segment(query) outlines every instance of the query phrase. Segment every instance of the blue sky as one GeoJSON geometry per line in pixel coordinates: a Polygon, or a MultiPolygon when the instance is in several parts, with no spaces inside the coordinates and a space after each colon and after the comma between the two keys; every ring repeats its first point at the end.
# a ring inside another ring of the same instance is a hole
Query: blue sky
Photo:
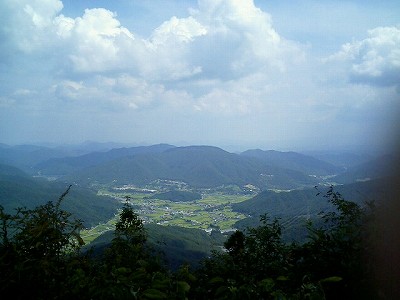
{"type": "Polygon", "coordinates": [[[400,88],[400,6],[394,1],[297,1],[201,0],[197,1],[133,0],[110,1],[4,0],[0,5],[0,142],[12,144],[49,142],[54,143],[77,143],[89,140],[147,144],[166,142],[178,145],[193,144],[206,144],[226,147],[274,149],[326,149],[362,145],[383,147],[393,140],[399,128],[400,88]]]}

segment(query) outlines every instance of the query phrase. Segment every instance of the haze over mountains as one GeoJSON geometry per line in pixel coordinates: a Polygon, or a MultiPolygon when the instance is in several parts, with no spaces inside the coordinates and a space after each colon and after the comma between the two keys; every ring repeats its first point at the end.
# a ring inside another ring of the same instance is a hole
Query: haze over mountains
{"type": "MultiPolygon", "coordinates": [[[[384,176],[394,170],[398,164],[397,158],[392,155],[377,157],[351,153],[320,154],[315,157],[295,152],[265,151],[258,149],[245,151],[239,154],[231,153],[220,148],[209,146],[198,146],[178,147],[166,144],[146,146],[115,148],[103,152],[98,151],[90,152],[90,146],[85,149],[61,148],[53,148],[27,145],[19,146],[9,146],[2,144],[0,148],[0,163],[15,166],[32,175],[52,177],[68,182],[74,182],[84,186],[94,182],[105,184],[115,183],[145,185],[159,179],[181,181],[198,188],[206,188],[227,185],[236,185],[242,187],[250,183],[261,190],[274,189],[282,189],[286,190],[310,187],[317,184],[333,182],[342,183],[350,183],[359,180],[367,180],[384,176]]],[[[107,149],[107,147],[102,148],[97,145],[97,149],[107,149]]]]}

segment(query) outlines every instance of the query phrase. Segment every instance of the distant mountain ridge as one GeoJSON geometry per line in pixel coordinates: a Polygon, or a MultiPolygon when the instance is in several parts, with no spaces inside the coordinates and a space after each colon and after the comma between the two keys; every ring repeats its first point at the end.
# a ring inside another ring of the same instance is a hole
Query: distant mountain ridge
{"type": "Polygon", "coordinates": [[[344,152],[321,151],[308,151],[302,154],[304,154],[329,163],[339,167],[347,169],[347,168],[361,164],[366,163],[375,157],[369,154],[363,153],[353,153],[342,151],[344,152]]]}
{"type": "Polygon", "coordinates": [[[366,181],[393,175],[398,175],[400,168],[400,155],[384,155],[361,164],[350,167],[347,171],[334,177],[333,180],[338,183],[345,184],[360,181],[366,181]]]}
{"type": "Polygon", "coordinates": [[[339,173],[344,171],[344,169],[323,161],[310,156],[294,152],[283,152],[272,150],[265,151],[258,149],[253,150],[248,150],[241,153],[241,155],[250,157],[254,157],[259,159],[270,165],[293,170],[300,171],[308,175],[330,175],[339,173]]]}
{"type": "Polygon", "coordinates": [[[115,145],[111,143],[94,143],[90,142],[79,146],[60,146],[53,148],[31,145],[8,146],[3,143],[0,147],[0,163],[15,166],[32,175],[38,175],[56,178],[64,176],[63,180],[85,184],[91,181],[102,183],[118,182],[116,183],[145,185],[157,179],[184,181],[194,187],[211,187],[233,185],[240,186],[251,184],[261,189],[296,189],[308,187],[322,182],[347,183],[381,177],[389,175],[387,170],[393,169],[396,161],[383,158],[371,160],[369,155],[345,153],[325,152],[314,152],[320,159],[310,155],[301,154],[296,152],[283,152],[271,150],[266,151],[258,149],[248,150],[239,154],[231,153],[217,147],[209,146],[196,146],[178,147],[167,144],[122,148],[79,154],[83,149],[106,149],[115,145]],[[321,158],[326,158],[329,162],[321,158]]]}
{"type": "Polygon", "coordinates": [[[135,155],[145,153],[159,153],[175,147],[167,144],[157,144],[159,145],[133,147],[127,148],[118,148],[103,152],[93,152],[80,156],[53,158],[35,165],[34,169],[42,175],[65,175],[82,169],[99,165],[122,157],[135,155]]]}
{"type": "Polygon", "coordinates": [[[28,145],[8,146],[4,145],[6,146],[0,147],[0,164],[11,165],[30,173],[32,172],[32,166],[42,161],[46,160],[50,158],[61,157],[67,155],[67,152],[45,147],[39,146],[28,145]]]}
{"type": "Polygon", "coordinates": [[[158,179],[182,181],[194,187],[214,187],[224,185],[241,185],[252,184],[262,189],[271,188],[280,188],[289,189],[312,185],[316,183],[316,179],[306,175],[301,172],[268,165],[256,158],[243,156],[231,153],[216,147],[208,146],[191,146],[187,147],[175,147],[159,153],[149,153],[127,156],[93,167],[81,170],[66,177],[66,179],[84,183],[95,181],[101,183],[107,183],[116,182],[120,184],[147,184],[158,179]]]}

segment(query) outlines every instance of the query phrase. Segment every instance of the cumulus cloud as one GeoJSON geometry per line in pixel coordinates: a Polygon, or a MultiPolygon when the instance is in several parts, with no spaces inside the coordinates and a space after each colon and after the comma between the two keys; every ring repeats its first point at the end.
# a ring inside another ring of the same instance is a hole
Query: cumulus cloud
{"type": "Polygon", "coordinates": [[[7,49],[11,54],[14,49],[38,58],[49,55],[58,63],[57,68],[61,68],[60,72],[67,73],[86,73],[127,72],[154,80],[161,80],[178,79],[190,76],[201,71],[200,66],[194,66],[185,58],[186,44],[201,35],[205,34],[205,29],[191,17],[180,19],[174,17],[157,28],[149,39],[139,37],[120,24],[116,14],[104,8],[86,9],[81,17],[73,18],[62,15],[62,3],[57,0],[35,1],[21,1],[8,1],[2,4],[4,11],[3,15],[9,16],[1,21],[2,34],[7,42],[7,49]]]}
{"type": "Polygon", "coordinates": [[[277,74],[283,74],[296,63],[304,60],[305,54],[299,45],[281,37],[273,27],[270,15],[256,7],[252,0],[199,0],[196,8],[189,11],[187,17],[181,18],[174,16],[157,27],[148,38],[139,36],[121,24],[116,13],[103,8],[86,9],[80,17],[72,18],[62,14],[63,3],[58,0],[35,1],[19,0],[15,2],[7,1],[5,7],[13,18],[9,18],[13,29],[5,34],[16,37],[13,41],[15,48],[26,53],[33,60],[48,64],[54,64],[51,69],[58,77],[59,82],[53,83],[54,96],[63,100],[106,99],[112,103],[126,103],[135,108],[153,101],[156,94],[160,99],[162,92],[169,95],[178,93],[182,98],[188,100],[188,106],[200,111],[210,111],[213,105],[220,107],[220,111],[241,113],[253,111],[259,104],[261,94],[254,95],[251,89],[260,90],[247,80],[253,74],[261,74],[264,82],[255,81],[262,85],[269,81],[276,81],[277,74]],[[166,88],[164,83],[170,82],[177,87],[181,80],[197,80],[214,78],[213,85],[203,86],[197,96],[189,96],[193,92],[188,89],[182,94],[182,89],[166,88]],[[91,76],[97,80],[75,79],[84,76],[91,76]]]}
{"type": "Polygon", "coordinates": [[[342,62],[347,64],[347,69],[350,74],[350,78],[353,82],[357,82],[382,86],[399,86],[400,82],[400,27],[379,27],[368,31],[368,37],[360,41],[355,41],[343,45],[340,51],[329,57],[326,61],[342,62]]]}
{"type": "Polygon", "coordinates": [[[1,16],[0,25],[0,34],[2,38],[2,44],[6,46],[2,50],[2,55],[6,55],[18,51],[27,53],[31,53],[38,50],[43,51],[53,45],[52,36],[48,34],[47,30],[53,26],[52,22],[62,9],[63,5],[61,1],[55,0],[46,0],[42,1],[36,0],[32,1],[16,0],[4,0],[0,5],[1,16]]]}
{"type": "Polygon", "coordinates": [[[120,24],[115,13],[102,8],[85,10],[83,17],[70,18],[61,14],[63,5],[59,0],[33,1],[18,0],[15,4],[8,3],[7,10],[16,18],[12,20],[18,46],[23,51],[42,50],[39,48],[49,48],[53,51],[59,51],[60,60],[70,60],[73,71],[80,72],[104,72],[112,70],[120,70],[134,72],[152,80],[169,79],[174,80],[195,75],[213,67],[212,61],[220,61],[220,73],[247,73],[265,66],[284,71],[288,62],[301,58],[305,55],[298,46],[284,39],[274,30],[270,16],[256,7],[252,0],[220,0],[216,1],[200,0],[197,9],[191,10],[191,15],[185,18],[173,17],[156,28],[148,39],[139,37],[120,24]]]}
{"type": "MultiPolygon", "coordinates": [[[[362,127],[364,123],[358,113],[364,111],[374,113],[394,99],[395,90],[393,86],[399,86],[399,27],[380,27],[369,31],[367,37],[344,45],[338,52],[326,59],[324,64],[312,55],[309,47],[285,38],[275,27],[271,15],[257,7],[252,0],[199,0],[185,15],[181,9],[179,15],[163,14],[164,19],[146,24],[157,24],[152,28],[145,28],[146,36],[141,36],[135,29],[134,10],[128,23],[118,13],[121,7],[127,8],[126,4],[114,4],[115,12],[105,8],[87,9],[70,16],[60,0],[3,0],[0,4],[0,64],[10,69],[0,74],[0,90],[1,122],[12,129],[17,115],[23,124],[38,122],[48,125],[47,118],[52,115],[54,121],[65,113],[69,122],[58,122],[63,126],[75,122],[88,127],[90,132],[97,130],[92,124],[102,119],[106,129],[111,122],[115,128],[125,127],[128,122],[141,137],[147,137],[150,131],[159,138],[160,130],[180,141],[182,133],[189,138],[199,135],[209,136],[211,131],[216,141],[230,134],[233,140],[238,136],[264,140],[266,133],[278,139],[285,135],[287,140],[311,132],[323,137],[327,131],[322,132],[321,125],[336,132],[346,132],[330,125],[342,123],[344,117],[362,127]],[[366,84],[351,84],[359,81],[366,84]]],[[[328,47],[316,44],[311,46],[327,52],[328,47]]],[[[175,5],[190,5],[188,1],[175,1],[175,5]]],[[[134,1],[129,8],[138,4],[134,1]]],[[[131,132],[124,131],[130,138],[131,132]]]]}
{"type": "Polygon", "coordinates": [[[179,90],[168,90],[161,84],[155,83],[151,83],[141,78],[131,76],[127,74],[123,74],[111,77],[112,76],[99,75],[79,81],[64,80],[56,84],[50,89],[49,94],[68,103],[82,108],[88,106],[105,108],[110,111],[122,111],[128,108],[135,109],[149,108],[153,105],[161,106],[165,104],[182,108],[180,101],[184,101],[187,105],[191,100],[188,94],[179,90]]]}
{"type": "Polygon", "coordinates": [[[203,62],[212,61],[217,64],[208,64],[203,68],[208,70],[210,75],[225,77],[227,73],[231,76],[242,76],[263,69],[267,72],[284,72],[291,63],[304,59],[304,54],[300,46],[292,42],[286,40],[279,35],[272,26],[271,16],[255,6],[252,0],[236,1],[238,0],[220,0],[216,1],[208,0],[200,0],[198,3],[198,9],[191,12],[194,17],[207,27],[208,35],[203,39],[203,43],[197,43],[196,45],[204,55],[199,57],[203,62]]]}
{"type": "Polygon", "coordinates": [[[171,42],[174,43],[177,41],[182,42],[189,42],[193,41],[194,37],[205,35],[207,32],[206,28],[203,26],[192,17],[190,17],[183,19],[179,19],[174,16],[170,20],[165,22],[160,26],[156,28],[150,40],[149,45],[155,48],[164,45],[167,41],[172,40],[171,42]]]}
{"type": "Polygon", "coordinates": [[[85,11],[84,15],[75,19],[66,18],[62,16],[57,17],[54,21],[56,31],[59,37],[65,40],[63,44],[69,44],[71,45],[68,57],[72,63],[75,71],[82,72],[98,72],[116,69],[120,66],[121,55],[120,50],[122,45],[131,43],[134,39],[133,35],[125,27],[121,26],[113,13],[105,9],[91,9],[85,11]]]}
{"type": "MultiPolygon", "coordinates": [[[[136,95],[128,95],[126,90],[134,90],[127,86],[117,82],[127,80],[123,78],[109,78],[101,76],[96,76],[96,77],[80,82],[68,80],[64,80],[53,86],[52,91],[56,97],[67,102],[79,102],[80,107],[86,104],[101,106],[105,103],[112,103],[118,106],[124,105],[132,107],[137,107],[138,103],[138,100],[134,101],[136,95]],[[122,88],[118,87],[122,86],[122,88]]],[[[141,85],[135,84],[136,88],[141,85]]],[[[143,91],[142,87],[141,91],[143,91]]]]}
{"type": "Polygon", "coordinates": [[[264,74],[257,73],[234,80],[230,80],[225,82],[221,82],[217,84],[212,84],[213,87],[208,90],[207,92],[195,99],[195,103],[193,106],[196,111],[205,112],[213,114],[234,115],[247,115],[256,113],[262,110],[263,102],[270,100],[269,98],[271,91],[270,86],[264,74]]]}

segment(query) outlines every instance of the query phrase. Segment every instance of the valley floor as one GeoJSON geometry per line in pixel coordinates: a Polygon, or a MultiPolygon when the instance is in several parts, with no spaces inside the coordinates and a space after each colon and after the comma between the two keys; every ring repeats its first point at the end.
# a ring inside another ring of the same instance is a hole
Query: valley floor
{"type": "MultiPolygon", "coordinates": [[[[233,230],[234,224],[239,220],[246,218],[247,216],[232,210],[232,204],[241,202],[251,198],[254,194],[242,195],[229,195],[218,192],[203,194],[202,199],[191,201],[182,201],[178,202],[166,200],[154,199],[149,199],[149,192],[143,193],[139,191],[129,192],[130,191],[119,192],[109,189],[102,189],[97,192],[101,195],[110,196],[124,202],[128,196],[130,202],[134,207],[136,212],[145,223],[154,223],[167,226],[178,226],[188,228],[195,228],[210,231],[217,228],[223,232],[233,230]]],[[[117,219],[117,213],[116,216],[107,222],[85,230],[81,232],[82,237],[86,243],[89,243],[97,237],[106,231],[113,230],[117,219]]]]}

